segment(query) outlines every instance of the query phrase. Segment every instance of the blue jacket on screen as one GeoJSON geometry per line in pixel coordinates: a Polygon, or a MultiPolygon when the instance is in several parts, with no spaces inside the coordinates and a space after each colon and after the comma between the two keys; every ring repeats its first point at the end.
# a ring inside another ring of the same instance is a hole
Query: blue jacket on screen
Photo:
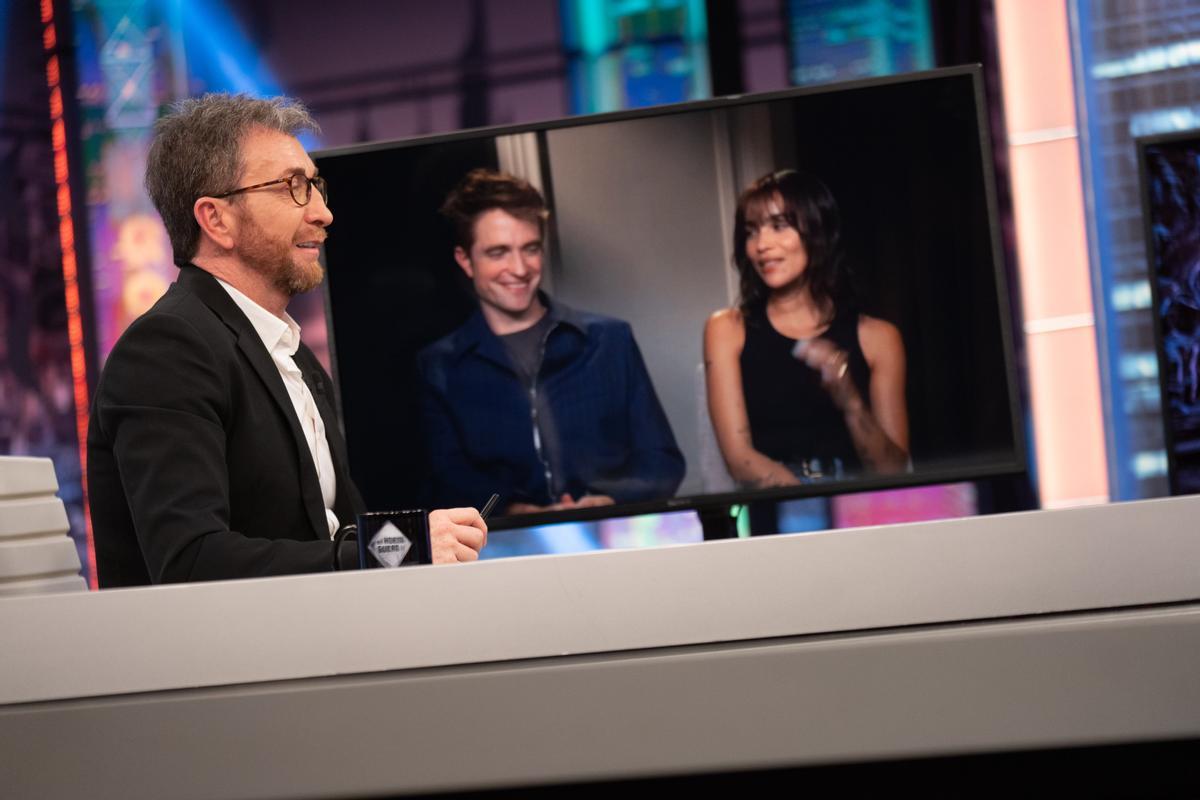
{"type": "Polygon", "coordinates": [[[685,464],[627,322],[571,309],[542,295],[551,323],[543,342],[543,354],[533,389],[527,389],[512,366],[505,347],[478,310],[461,327],[422,350],[417,360],[423,381],[422,406],[432,468],[432,504],[438,506],[480,505],[494,492],[501,493],[502,508],[514,502],[550,505],[567,493],[576,499],[586,494],[611,496],[618,503],[668,498],[675,493],[684,475],[685,464]]]}

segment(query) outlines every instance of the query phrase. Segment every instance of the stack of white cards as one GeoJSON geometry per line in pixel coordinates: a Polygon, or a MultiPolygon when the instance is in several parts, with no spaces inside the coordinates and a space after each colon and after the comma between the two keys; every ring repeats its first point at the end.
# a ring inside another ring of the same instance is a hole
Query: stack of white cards
{"type": "Polygon", "coordinates": [[[47,458],[0,457],[0,596],[9,596],[86,590],[86,584],[80,574],[80,560],[74,543],[68,535],[69,525],[64,505],[56,495],[58,486],[52,462],[47,458]]]}

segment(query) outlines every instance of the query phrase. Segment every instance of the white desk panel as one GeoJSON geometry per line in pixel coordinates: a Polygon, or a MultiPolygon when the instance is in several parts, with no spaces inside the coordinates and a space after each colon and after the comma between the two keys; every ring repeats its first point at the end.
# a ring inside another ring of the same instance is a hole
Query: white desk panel
{"type": "MultiPolygon", "coordinates": [[[[0,707],[0,794],[13,797],[160,798],[331,798],[393,796],[403,793],[522,787],[642,777],[717,774],[753,770],[1102,745],[1194,741],[1200,736],[1200,603],[1147,608],[813,636],[324,678],[0,707]]],[[[1110,751],[1105,762],[1135,768],[1114,791],[1099,770],[1073,774],[1080,761],[1054,756],[1059,782],[1023,762],[893,773],[893,777],[986,794],[1049,794],[1117,796],[1193,796],[1195,758],[1137,761],[1110,751]]],[[[845,794],[846,785],[799,774],[783,779],[810,792],[845,794]]],[[[646,793],[618,785],[605,793],[646,793]]],[[[657,785],[655,794],[672,794],[677,787],[657,785]]]]}
{"type": "Polygon", "coordinates": [[[289,577],[0,600],[0,705],[547,657],[670,647],[1196,600],[1200,598],[1200,497],[1183,497],[1103,506],[708,543],[674,547],[502,560],[466,565],[289,577]]]}

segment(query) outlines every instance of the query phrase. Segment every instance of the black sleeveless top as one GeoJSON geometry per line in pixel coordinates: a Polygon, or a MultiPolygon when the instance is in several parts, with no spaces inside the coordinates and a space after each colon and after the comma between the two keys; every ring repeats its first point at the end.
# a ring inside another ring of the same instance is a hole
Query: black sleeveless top
{"type": "MultiPolygon", "coordinates": [[[[770,324],[763,301],[745,313],[745,342],[740,358],[743,389],[753,445],[761,453],[784,464],[800,477],[811,474],[833,476],[841,472],[860,472],[862,466],[841,412],[821,384],[819,373],[791,354],[797,340],[782,335],[770,324]]],[[[855,309],[837,310],[827,330],[818,337],[829,340],[848,355],[849,374],[865,403],[870,404],[869,383],[870,373],[858,337],[859,315],[855,309]]]]}

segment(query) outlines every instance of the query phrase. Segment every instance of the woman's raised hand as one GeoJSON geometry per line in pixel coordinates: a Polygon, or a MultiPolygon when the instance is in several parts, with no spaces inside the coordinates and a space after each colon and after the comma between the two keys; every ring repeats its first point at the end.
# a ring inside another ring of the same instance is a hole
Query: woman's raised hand
{"type": "Polygon", "coordinates": [[[820,374],[822,385],[840,409],[846,411],[862,405],[862,399],[849,373],[849,355],[828,340],[820,338],[798,340],[792,351],[792,355],[820,374]]]}

